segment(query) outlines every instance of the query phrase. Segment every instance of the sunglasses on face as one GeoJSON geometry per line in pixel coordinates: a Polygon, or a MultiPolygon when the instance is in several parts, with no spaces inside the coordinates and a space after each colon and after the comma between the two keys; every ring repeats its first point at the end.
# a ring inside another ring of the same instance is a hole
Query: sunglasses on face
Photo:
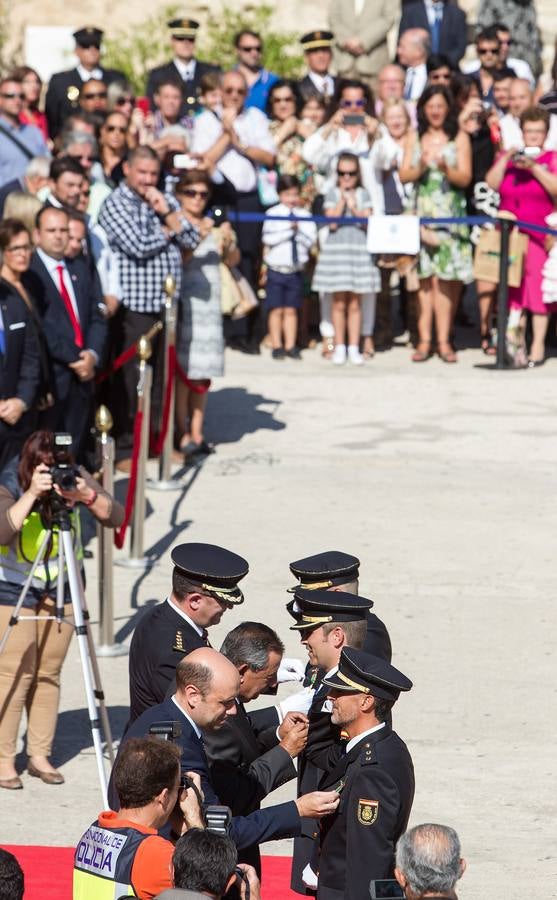
{"type": "Polygon", "coordinates": [[[488,54],[497,55],[499,51],[498,48],[478,48],[478,54],[481,55],[486,55],[488,54]]]}
{"type": "Polygon", "coordinates": [[[184,190],[179,192],[179,196],[185,196],[189,198],[195,198],[206,199],[209,195],[209,191],[207,190],[184,189],[184,190]]]}
{"type": "Polygon", "coordinates": [[[22,93],[2,93],[1,96],[5,99],[24,99],[24,94],[22,93]]]}
{"type": "Polygon", "coordinates": [[[117,132],[122,134],[126,134],[127,129],[121,126],[113,125],[107,125],[105,130],[109,133],[112,133],[117,132]]]}
{"type": "Polygon", "coordinates": [[[251,45],[247,46],[239,46],[238,49],[243,52],[261,52],[262,50],[262,46],[260,45],[251,45]]]}
{"type": "Polygon", "coordinates": [[[341,108],[347,108],[354,107],[363,108],[365,105],[365,99],[351,100],[343,99],[340,104],[341,108]]]}
{"type": "Polygon", "coordinates": [[[358,174],[357,170],[337,170],[337,173],[339,177],[354,177],[358,174]]]}
{"type": "Polygon", "coordinates": [[[194,43],[195,39],[190,37],[173,35],[172,38],[173,40],[181,42],[189,42],[194,43]]]}
{"type": "Polygon", "coordinates": [[[134,105],[136,97],[121,97],[116,100],[116,105],[118,106],[122,106],[128,104],[134,105]]]}
{"type": "Polygon", "coordinates": [[[81,43],[78,45],[80,49],[83,49],[87,50],[93,48],[97,49],[98,50],[100,49],[99,45],[98,45],[94,43],[81,43]]]}

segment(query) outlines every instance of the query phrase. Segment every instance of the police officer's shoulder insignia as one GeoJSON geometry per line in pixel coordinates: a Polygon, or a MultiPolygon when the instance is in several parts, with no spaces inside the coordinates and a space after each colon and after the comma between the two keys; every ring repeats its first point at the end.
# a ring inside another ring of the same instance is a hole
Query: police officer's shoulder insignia
{"type": "Polygon", "coordinates": [[[367,826],[374,824],[378,818],[379,800],[359,799],[358,804],[357,817],[360,824],[367,826]]]}
{"type": "Polygon", "coordinates": [[[178,652],[184,653],[183,639],[183,635],[181,630],[177,630],[175,637],[175,643],[172,649],[178,652]]]}

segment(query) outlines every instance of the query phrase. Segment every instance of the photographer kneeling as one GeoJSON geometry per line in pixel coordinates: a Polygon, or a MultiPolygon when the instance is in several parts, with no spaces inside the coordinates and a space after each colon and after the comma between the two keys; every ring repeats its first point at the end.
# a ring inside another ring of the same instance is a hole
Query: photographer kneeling
{"type": "Polygon", "coordinates": [[[27,709],[27,772],[48,784],[62,784],[65,778],[48,762],[56,726],[59,698],[60,674],[73,631],[73,619],[67,570],[64,571],[64,618],[60,626],[55,620],[59,536],[53,517],[60,508],[69,515],[73,547],[79,567],[83,556],[79,518],[75,507],[79,502],[88,507],[95,518],[105,527],[117,527],[123,522],[124,512],[123,506],[105,492],[82,466],[73,476],[73,459],[64,440],[61,448],[55,445],[55,434],[47,431],[37,431],[26,440],[19,458],[14,458],[0,474],[0,640],[11,623],[14,610],[48,528],[55,526],[43,559],[36,569],[19,618],[0,657],[0,787],[12,790],[24,787],[15,769],[16,741],[23,708],[27,709]],[[52,466],[68,464],[70,489],[63,489],[53,481],[52,466]]]}

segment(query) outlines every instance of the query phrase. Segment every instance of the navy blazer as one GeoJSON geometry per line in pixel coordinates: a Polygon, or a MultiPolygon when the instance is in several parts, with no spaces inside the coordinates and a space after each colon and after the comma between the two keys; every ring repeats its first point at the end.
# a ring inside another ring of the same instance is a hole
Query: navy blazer
{"type": "Polygon", "coordinates": [[[39,350],[29,311],[24,301],[15,288],[3,279],[0,279],[0,307],[3,323],[6,349],[5,354],[0,353],[0,399],[19,397],[29,408],[33,405],[39,381],[39,350]]]}
{"type": "MultiPolygon", "coordinates": [[[[77,68],[73,68],[53,74],[50,79],[45,101],[45,111],[48,123],[49,137],[54,138],[62,128],[65,118],[73,113],[79,111],[78,98],[70,99],[73,95],[72,90],[82,88],[83,82],[77,68]]],[[[104,83],[108,85],[115,81],[126,81],[125,75],[121,71],[99,67],[101,71],[101,76],[104,83]]]]}
{"type": "MultiPolygon", "coordinates": [[[[464,55],[467,44],[467,28],[465,12],[454,3],[447,0],[444,5],[443,17],[441,23],[440,40],[438,53],[446,55],[455,69],[464,55]]],[[[402,12],[399,30],[399,37],[405,31],[411,28],[422,28],[431,33],[425,5],[423,0],[408,0],[402,4],[402,12]]]]}
{"type": "MultiPolygon", "coordinates": [[[[182,726],[182,734],[177,740],[182,752],[181,764],[182,771],[191,771],[199,773],[206,805],[221,805],[210,780],[208,762],[203,743],[196,733],[191,723],[171,698],[165,701],[145,711],[131,724],[122,741],[120,748],[129,738],[147,736],[152,725],[156,723],[177,721],[182,726]]],[[[230,835],[239,850],[264,841],[293,836],[299,834],[301,821],[296,805],[293,801],[262,810],[258,810],[246,816],[234,816],[230,828],[230,835]]],[[[118,809],[118,801],[111,777],[109,788],[109,801],[112,809],[118,809]]]]}
{"type": "MultiPolygon", "coordinates": [[[[30,269],[36,276],[36,299],[46,341],[53,368],[54,383],[58,400],[67,396],[72,384],[78,381],[77,377],[68,366],[79,359],[80,349],[75,342],[73,329],[69,315],[59,292],[38,254],[34,252],[32,259],[30,269]]],[[[85,261],[79,259],[71,260],[64,260],[71,278],[76,299],[84,342],[83,349],[90,349],[96,352],[101,367],[107,336],[107,325],[101,311],[102,299],[98,292],[98,286],[85,261]]]]}
{"type": "Polygon", "coordinates": [[[148,74],[146,90],[146,94],[150,101],[151,107],[155,110],[154,96],[160,83],[166,80],[171,80],[182,86],[183,101],[179,116],[192,115],[200,108],[199,99],[201,88],[201,79],[206,74],[214,72],[220,73],[222,69],[216,65],[196,60],[193,79],[183,80],[178,69],[173,61],[154,68],[148,74]]]}

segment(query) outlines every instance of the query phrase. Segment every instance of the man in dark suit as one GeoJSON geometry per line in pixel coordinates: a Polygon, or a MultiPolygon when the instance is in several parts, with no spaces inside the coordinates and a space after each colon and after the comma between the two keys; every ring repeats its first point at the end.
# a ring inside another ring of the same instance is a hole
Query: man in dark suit
{"type": "Polygon", "coordinates": [[[309,752],[311,760],[326,772],[319,785],[321,790],[334,790],[341,796],[338,808],[321,821],[318,859],[314,860],[311,869],[318,873],[317,900],[368,900],[370,880],[394,878],[394,853],[396,842],[406,829],[414,796],[414,774],[412,760],[405,744],[392,729],[388,721],[390,711],[401,691],[411,690],[412,682],[390,664],[360,650],[345,648],[341,653],[338,669],[335,673],[328,673],[324,680],[329,689],[332,724],[345,732],[347,743],[324,751],[309,752]]]}
{"type": "MultiPolygon", "coordinates": [[[[204,734],[204,742],[210,765],[211,781],[221,801],[231,808],[233,815],[246,815],[260,808],[260,801],[276,788],[297,776],[293,760],[305,746],[307,735],[307,720],[304,714],[289,712],[280,725],[276,706],[247,713],[244,704],[256,699],[261,693],[276,686],[278,670],[285,647],[274,631],[266,625],[253,622],[243,622],[226,636],[220,651],[234,665],[240,674],[240,686],[236,699],[236,714],[227,718],[221,728],[204,734]]],[[[261,872],[259,847],[255,846],[245,849],[240,855],[240,861],[254,866],[260,876],[261,872]]]]}
{"type": "Polygon", "coordinates": [[[408,0],[402,4],[402,13],[399,30],[399,39],[404,31],[413,28],[423,28],[429,32],[431,41],[431,52],[445,55],[453,67],[457,68],[460,61],[464,55],[467,43],[467,28],[465,12],[454,2],[450,0],[408,0]]]}
{"type": "Polygon", "coordinates": [[[38,212],[34,240],[37,249],[33,255],[31,269],[37,277],[41,293],[37,299],[47,346],[52,363],[56,405],[55,430],[68,432],[72,435],[74,452],[77,458],[82,458],[92,413],[93,381],[96,369],[102,361],[107,332],[106,323],[101,312],[102,297],[99,293],[99,285],[85,261],[64,259],[68,238],[68,213],[63,209],[46,206],[38,212]]]}
{"type": "MultiPolygon", "coordinates": [[[[32,408],[39,382],[39,350],[27,307],[18,291],[3,278],[0,284],[0,471],[19,450],[28,434],[33,430],[35,415],[32,408]]],[[[12,264],[18,259],[26,263],[29,259],[32,248],[27,232],[10,229],[9,222],[0,226],[4,257],[12,264]]]]}
{"type": "MultiPolygon", "coordinates": [[[[181,770],[199,773],[205,805],[221,804],[212,784],[201,732],[208,732],[222,727],[227,716],[236,715],[236,700],[240,687],[240,676],[236,667],[221,654],[210,648],[199,648],[180,661],[176,669],[176,693],[169,699],[143,713],[127,731],[121,746],[131,737],[146,737],[155,724],[178,722],[182,733],[175,738],[182,751],[181,770]]],[[[247,816],[233,816],[229,833],[239,850],[267,840],[291,836],[299,833],[302,815],[320,816],[337,806],[337,799],[333,792],[322,794],[318,792],[287,803],[253,812],[247,816]]],[[[118,805],[112,789],[109,795],[112,806],[118,805]]]]}
{"type": "Polygon", "coordinates": [[[334,41],[334,34],[329,31],[312,31],[302,36],[300,43],[304,51],[304,57],[309,71],[298,83],[299,90],[304,102],[313,97],[320,97],[328,103],[336,91],[338,79],[330,73],[334,41]]]}
{"type": "MultiPolygon", "coordinates": [[[[310,674],[308,681],[313,693],[308,711],[309,727],[308,742],[314,750],[330,748],[340,740],[340,730],[331,724],[330,705],[327,700],[328,689],[323,680],[338,664],[343,646],[348,646],[360,649],[366,637],[367,617],[373,601],[342,591],[336,592],[323,589],[308,590],[300,587],[296,589],[292,606],[289,610],[296,622],[291,629],[299,631],[301,640],[308,651],[310,674]]],[[[312,861],[319,824],[314,820],[304,820],[300,836],[295,838],[292,865],[291,889],[303,895],[310,893],[302,877],[306,866],[312,861]]],[[[309,761],[306,748],[300,755],[298,763],[298,795],[317,789],[324,772],[309,761]]]]}
{"type": "Polygon", "coordinates": [[[131,642],[129,658],[130,724],[148,708],[163,701],[169,687],[174,685],[176,665],[184,655],[197,648],[208,645],[207,629],[220,621],[225,611],[243,602],[243,594],[237,584],[249,571],[248,562],[236,554],[215,545],[188,542],[174,548],[171,557],[174,567],[172,575],[172,593],[165,601],[146,612],[136,628],[131,642]]]}
{"type": "Polygon", "coordinates": [[[93,27],[87,27],[77,30],[73,35],[76,43],[75,53],[80,63],[73,69],[53,74],[50,80],[45,101],[45,107],[50,137],[54,138],[60,131],[66,117],[79,108],[79,99],[82,85],[92,78],[103,81],[106,86],[115,81],[126,81],[124,74],[118,70],[106,69],[99,65],[100,57],[100,47],[104,31],[93,27]]]}
{"type": "Polygon", "coordinates": [[[180,117],[187,115],[193,116],[200,107],[199,102],[200,86],[203,75],[209,72],[220,71],[220,67],[207,63],[198,61],[195,57],[195,42],[199,25],[196,20],[187,18],[172,19],[167,24],[170,34],[171,44],[174,54],[172,61],[157,67],[149,72],[147,82],[146,93],[150,100],[152,106],[154,106],[154,96],[158,86],[161,82],[169,80],[182,86],[183,101],[180,117]]]}

